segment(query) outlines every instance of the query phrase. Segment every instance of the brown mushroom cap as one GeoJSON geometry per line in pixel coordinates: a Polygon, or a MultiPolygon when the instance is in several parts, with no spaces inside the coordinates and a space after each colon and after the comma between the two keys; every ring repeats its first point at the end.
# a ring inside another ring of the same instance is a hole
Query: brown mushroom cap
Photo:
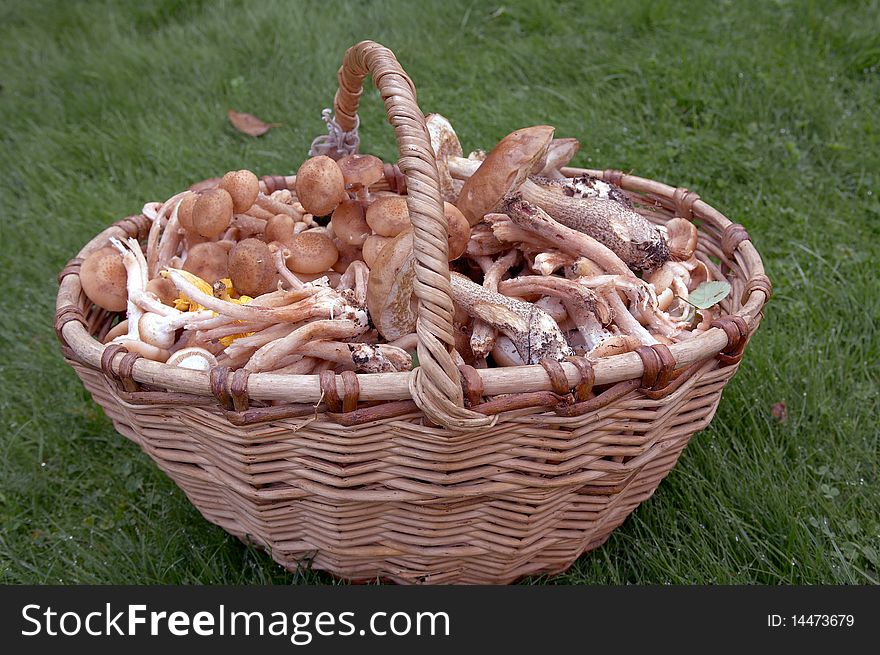
{"type": "Polygon", "coordinates": [[[286,262],[289,269],[295,273],[316,274],[329,270],[336,262],[339,257],[338,250],[328,235],[320,231],[307,231],[296,234],[288,245],[290,255],[286,262]]]}
{"type": "Polygon", "coordinates": [[[229,277],[229,251],[220,242],[203,242],[189,248],[186,259],[182,268],[211,284],[221,279],[229,277]]]}
{"type": "Polygon", "coordinates": [[[126,287],[127,277],[126,270],[119,252],[110,245],[92,252],[86,257],[81,266],[79,275],[82,288],[87,297],[97,306],[110,311],[125,311],[127,304],[127,291],[126,287]]]}
{"type": "Polygon", "coordinates": [[[406,231],[399,234],[386,244],[376,258],[369,277],[367,289],[367,308],[373,323],[385,339],[392,341],[414,331],[417,311],[417,301],[413,291],[413,281],[415,273],[412,238],[412,231],[406,231]]]}
{"type": "Polygon", "coordinates": [[[371,229],[365,218],[365,211],[359,202],[351,200],[344,200],[333,212],[331,220],[332,231],[343,244],[353,247],[361,247],[371,233],[371,229]]]}
{"type": "Polygon", "coordinates": [[[373,232],[381,236],[394,237],[411,227],[411,223],[405,196],[389,195],[378,198],[366,210],[366,221],[373,232]]]}
{"type": "Polygon", "coordinates": [[[237,243],[229,253],[229,276],[237,293],[244,295],[257,296],[270,291],[275,281],[276,272],[273,257],[267,244],[255,238],[248,238],[237,243]]]}
{"type": "Polygon", "coordinates": [[[193,210],[195,203],[199,196],[197,193],[189,192],[183,196],[178,206],[177,213],[179,225],[188,232],[195,232],[195,228],[193,224],[193,210]]]}
{"type": "Polygon", "coordinates": [[[555,128],[545,125],[539,125],[515,131],[503,138],[488,155],[478,169],[465,183],[459,195],[456,204],[472,226],[481,220],[483,216],[494,209],[505,195],[515,190],[528,176],[531,171],[545,156],[555,128]]]}
{"type": "Polygon", "coordinates": [[[457,207],[447,202],[444,202],[444,214],[447,222],[448,240],[448,257],[449,261],[456,259],[464,253],[470,238],[470,226],[467,220],[457,207]]]}
{"type": "Polygon", "coordinates": [[[294,230],[296,222],[293,217],[287,214],[278,214],[269,219],[267,222],[264,234],[266,242],[278,242],[284,244],[290,243],[294,235],[294,230]]]}
{"type": "Polygon", "coordinates": [[[325,216],[331,213],[345,197],[345,182],[342,171],[334,160],[323,155],[306,159],[297,172],[295,185],[297,197],[307,212],[317,216],[325,216]]]}
{"type": "Polygon", "coordinates": [[[145,288],[146,291],[154,293],[164,305],[173,306],[179,294],[177,289],[171,280],[160,276],[153,279],[148,282],[145,288]]]}
{"type": "Polygon", "coordinates": [[[366,188],[384,178],[384,163],[377,157],[366,154],[350,154],[337,160],[337,164],[343,175],[345,186],[355,188],[366,188]]]}
{"type": "Polygon", "coordinates": [[[195,202],[192,212],[192,220],[195,230],[204,237],[216,237],[223,233],[231,223],[233,215],[233,202],[231,196],[226,190],[217,188],[204,191],[195,202]]]}
{"type": "Polygon", "coordinates": [[[363,245],[362,254],[365,263],[372,269],[375,263],[377,257],[386,244],[390,242],[392,238],[374,234],[367,237],[363,245]]]}
{"type": "Polygon", "coordinates": [[[259,193],[259,183],[258,179],[254,173],[245,169],[235,171],[230,171],[223,176],[219,184],[219,188],[226,190],[232,198],[233,206],[234,213],[242,213],[248,210],[254,203],[259,193]]]}

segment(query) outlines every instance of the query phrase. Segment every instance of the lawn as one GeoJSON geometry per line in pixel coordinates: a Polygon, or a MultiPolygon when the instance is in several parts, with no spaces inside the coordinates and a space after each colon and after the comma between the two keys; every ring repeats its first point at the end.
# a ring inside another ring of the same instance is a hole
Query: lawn
{"type": "MultiPolygon", "coordinates": [[[[575,2],[519,1],[225,3],[143,0],[125,3],[1,2],[0,9],[0,286],[4,297],[0,332],[0,583],[228,584],[330,582],[329,576],[308,571],[291,574],[206,521],[138,448],[116,432],[61,358],[52,328],[57,271],[97,232],[152,200],[165,199],[194,181],[244,167],[261,174],[293,172],[323,127],[319,112],[331,102],[344,48],[367,37],[391,46],[417,86],[420,108],[449,116],[466,148],[487,147],[517,127],[547,122],[583,143],[574,164],[594,168],[617,168],[691,189],[749,231],[776,289],[766,316],[710,427],[696,436],[667,480],[598,550],[583,557],[565,574],[530,582],[559,584],[876,583],[880,580],[880,489],[878,368],[880,307],[880,7],[877,2],[575,2]],[[235,132],[225,119],[228,107],[283,124],[257,140],[235,132]],[[788,420],[773,418],[771,406],[783,402],[788,420]]],[[[370,85],[362,101],[362,149],[390,160],[397,151],[377,94],[370,85]]]]}

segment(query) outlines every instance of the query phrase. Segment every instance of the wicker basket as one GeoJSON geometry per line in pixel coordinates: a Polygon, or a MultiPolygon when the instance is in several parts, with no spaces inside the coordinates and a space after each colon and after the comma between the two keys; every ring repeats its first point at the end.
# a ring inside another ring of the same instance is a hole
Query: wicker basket
{"type": "MultiPolygon", "coordinates": [[[[214,369],[208,374],[166,366],[99,342],[117,316],[91,305],[81,289],[78,272],[83,257],[115,235],[145,238],[151,222],[142,215],[125,218],[96,237],[60,272],[55,325],[64,356],[121,433],[137,443],[176,482],[205,517],[236,536],[265,547],[278,562],[292,570],[304,563],[352,580],[381,578],[403,583],[507,583],[527,574],[561,572],[584,552],[600,546],[671,470],[692,435],[709,423],[772,291],[760,258],[743,227],[730,221],[690,191],[614,171],[564,169],[570,175],[588,173],[622,186],[642,214],[658,224],[678,215],[696,221],[700,234],[698,254],[715,279],[729,279],[734,291],[721,305],[726,315],[697,338],[670,346],[655,346],[591,363],[581,358],[562,363],[480,370],[455,366],[448,352],[453,340],[445,230],[435,163],[413,86],[389,49],[366,41],[347,50],[339,75],[334,117],[344,130],[353,130],[364,77],[371,73],[396,134],[416,243],[420,366],[411,373],[286,376],[214,369]]],[[[265,192],[291,183],[293,178],[267,177],[260,182],[265,192]]]]}

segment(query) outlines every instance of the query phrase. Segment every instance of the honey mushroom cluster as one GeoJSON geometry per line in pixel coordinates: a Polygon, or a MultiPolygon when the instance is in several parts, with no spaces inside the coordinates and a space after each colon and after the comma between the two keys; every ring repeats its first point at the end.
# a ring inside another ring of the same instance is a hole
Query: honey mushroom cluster
{"type": "MultiPolygon", "coordinates": [[[[294,177],[258,179],[250,170],[238,170],[142,208],[152,222],[145,248],[135,239],[113,239],[84,259],[80,274],[84,294],[100,308],[126,315],[104,338],[146,358],[200,371],[219,365],[256,371],[307,374],[323,371],[396,372],[412,368],[418,306],[413,290],[415,262],[407,197],[387,177],[393,168],[370,154],[351,154],[335,160],[323,155],[305,160],[294,177]]],[[[579,149],[577,139],[554,139],[554,128],[541,125],[518,130],[503,138],[490,152],[474,151],[467,158],[448,119],[433,113],[426,120],[438,171],[448,236],[451,286],[455,305],[455,360],[478,368],[534,364],[547,357],[559,360],[578,353],[594,359],[632,351],[643,345],[676,343],[708,330],[718,305],[696,311],[688,296],[714,276],[705,262],[697,257],[698,233],[691,221],[677,217],[660,226],[649,222],[619,187],[589,176],[566,177],[562,171],[579,149]]]]}

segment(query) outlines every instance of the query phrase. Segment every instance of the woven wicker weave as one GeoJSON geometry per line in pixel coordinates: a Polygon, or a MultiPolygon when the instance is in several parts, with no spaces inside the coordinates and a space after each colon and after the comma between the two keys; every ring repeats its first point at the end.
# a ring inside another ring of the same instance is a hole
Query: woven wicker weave
{"type": "MultiPolygon", "coordinates": [[[[380,91],[400,149],[399,172],[388,181],[399,186],[404,175],[415,236],[420,317],[418,329],[420,366],[412,373],[308,376],[253,374],[216,368],[208,374],[166,366],[99,342],[116,316],[93,306],[81,291],[78,270],[83,257],[115,235],[145,238],[151,222],[142,215],[124,219],[94,238],[61,272],[55,323],[64,356],[121,433],[135,442],[178,484],[203,515],[232,534],[265,547],[280,564],[292,569],[304,563],[349,579],[382,578],[404,583],[508,583],[525,574],[562,571],[584,552],[601,545],[620,523],[657,488],[693,435],[709,423],[755,329],[772,288],[747,233],[689,191],[614,171],[563,169],[569,175],[588,173],[622,186],[642,214],[658,224],[678,215],[698,222],[700,236],[698,254],[715,279],[728,279],[734,288],[715,327],[689,341],[590,362],[581,358],[561,363],[494,369],[456,368],[451,357],[453,312],[446,257],[446,232],[433,155],[412,84],[388,49],[365,41],[346,52],[335,102],[336,119],[345,131],[354,127],[362,80],[370,73],[380,91]]],[[[264,192],[292,184],[292,177],[267,177],[261,182],[264,192]]]]}

